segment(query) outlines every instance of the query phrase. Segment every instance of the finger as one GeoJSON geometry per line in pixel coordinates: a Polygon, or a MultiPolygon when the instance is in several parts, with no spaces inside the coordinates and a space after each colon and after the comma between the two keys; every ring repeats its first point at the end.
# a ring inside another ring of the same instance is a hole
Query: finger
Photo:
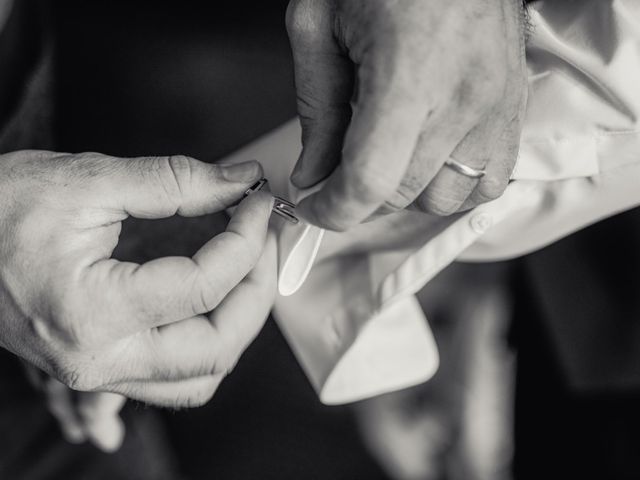
{"type": "Polygon", "coordinates": [[[307,188],[319,182],[331,174],[339,162],[345,133],[351,117],[350,101],[353,91],[353,65],[335,40],[333,29],[333,13],[328,2],[313,0],[294,0],[289,3],[286,20],[293,56],[298,111],[302,128],[302,151],[291,177],[292,183],[300,188],[307,188]]]}
{"type": "Polygon", "coordinates": [[[229,294],[224,300],[208,317],[218,334],[221,353],[222,363],[228,372],[232,369],[238,359],[257,335],[263,326],[273,305],[276,296],[277,274],[277,253],[275,235],[269,235],[265,249],[259,262],[242,283],[229,294]]]}
{"type": "Polygon", "coordinates": [[[160,327],[154,358],[158,360],[170,358],[172,365],[167,369],[156,369],[172,372],[170,379],[181,376],[192,377],[181,380],[141,382],[137,381],[123,382],[105,388],[134,399],[156,405],[178,408],[199,406],[204,404],[213,396],[221,381],[233,368],[239,357],[262,328],[272,306],[275,294],[276,249],[275,239],[271,237],[260,262],[247,278],[238,286],[210,316],[210,322],[203,322],[201,318],[160,327]],[[183,345],[190,345],[186,350],[183,345]]]}
{"type": "MultiPolygon", "coordinates": [[[[467,176],[444,164],[433,179],[416,200],[416,205],[423,211],[437,215],[449,215],[456,212],[479,183],[479,179],[467,176]]],[[[507,123],[502,119],[505,113],[501,110],[505,107],[501,103],[500,108],[494,109],[469,132],[449,155],[451,159],[463,165],[478,170],[484,170],[487,166],[497,140],[503,133],[507,123]]]]}
{"type": "Polygon", "coordinates": [[[87,436],[80,419],[76,413],[75,408],[72,390],[65,385],[51,377],[44,381],[44,390],[46,397],[47,406],[49,410],[59,423],[63,435],[68,442],[76,444],[84,442],[87,436]]]}
{"type": "Polygon", "coordinates": [[[171,382],[133,382],[118,384],[109,388],[113,391],[131,399],[158,406],[173,408],[190,408],[204,405],[212,398],[225,375],[220,374],[206,376],[171,382]]]}
{"type": "Polygon", "coordinates": [[[376,215],[383,215],[404,209],[415,201],[428,185],[442,167],[450,153],[473,127],[479,119],[457,108],[449,107],[440,112],[435,112],[430,116],[420,134],[408,168],[396,192],[377,210],[376,215]]]}
{"type": "Polygon", "coordinates": [[[360,89],[352,120],[345,138],[341,163],[331,175],[320,191],[306,198],[298,205],[297,212],[304,218],[314,224],[334,230],[344,230],[363,221],[396,191],[408,166],[422,126],[430,112],[423,99],[418,98],[415,90],[404,84],[404,80],[391,80],[387,78],[391,68],[371,68],[366,62],[359,67],[358,77],[360,89]]]}
{"type": "Polygon", "coordinates": [[[89,300],[99,319],[108,316],[109,322],[91,322],[91,328],[84,333],[99,342],[107,338],[123,338],[131,334],[210,311],[239,283],[256,264],[264,247],[273,198],[265,193],[259,192],[244,199],[235,211],[225,231],[207,242],[192,258],[182,257],[165,257],[140,265],[112,260],[105,260],[92,265],[84,280],[90,285],[89,300]]]}
{"type": "Polygon", "coordinates": [[[211,375],[225,375],[232,370],[239,357],[258,333],[262,327],[274,302],[276,286],[276,253],[275,238],[271,235],[263,254],[257,265],[208,317],[202,315],[158,328],[130,340],[128,348],[120,353],[128,359],[119,380],[132,382],[143,381],[176,381],[195,377],[211,375]]]}
{"type": "Polygon", "coordinates": [[[526,90],[525,88],[519,112],[514,119],[510,122],[498,141],[493,151],[491,159],[486,169],[486,174],[460,208],[459,211],[467,210],[497,198],[503,194],[509,182],[517,161],[520,143],[520,139],[526,106],[526,90]]]}
{"type": "MultiPolygon", "coordinates": [[[[511,55],[508,76],[513,81],[507,81],[506,88],[502,100],[490,111],[488,116],[470,131],[451,154],[450,158],[472,168],[488,170],[482,178],[482,186],[478,194],[488,193],[492,196],[503,191],[511,173],[505,174],[504,168],[493,164],[492,158],[495,153],[501,158],[500,143],[507,139],[508,143],[515,136],[519,139],[522,120],[526,107],[528,84],[526,78],[526,65],[522,35],[518,34],[519,46],[517,50],[520,54],[511,55]]],[[[438,173],[433,180],[418,198],[415,204],[421,210],[439,215],[447,215],[461,210],[467,199],[480,183],[480,180],[467,177],[445,166],[438,173]]],[[[514,158],[505,162],[505,168],[514,163],[514,158]]]]}
{"type": "Polygon", "coordinates": [[[89,392],[91,393],[80,392],[78,398],[78,404],[77,408],[78,414],[83,423],[86,432],[91,442],[98,448],[106,452],[114,452],[120,447],[124,439],[125,429],[124,424],[119,415],[119,413],[126,400],[123,396],[117,394],[105,392],[89,392]]]}
{"type": "Polygon", "coordinates": [[[182,155],[160,157],[116,158],[94,153],[81,155],[78,161],[92,178],[91,184],[92,196],[97,207],[112,211],[114,215],[130,215],[142,218],[163,218],[178,214],[185,216],[194,216],[221,211],[239,200],[247,187],[262,177],[262,169],[258,162],[251,161],[233,165],[217,165],[205,163],[182,155]]]}

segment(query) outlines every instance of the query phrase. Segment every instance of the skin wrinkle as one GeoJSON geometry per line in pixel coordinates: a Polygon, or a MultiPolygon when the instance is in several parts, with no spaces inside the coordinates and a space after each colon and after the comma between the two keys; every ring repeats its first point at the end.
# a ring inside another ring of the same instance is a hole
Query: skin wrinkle
{"type": "MultiPolygon", "coordinates": [[[[295,171],[296,186],[310,186],[312,179],[328,178],[323,188],[300,203],[297,209],[302,216],[322,226],[341,231],[364,219],[383,204],[382,213],[404,206],[426,191],[447,157],[447,143],[453,142],[452,133],[439,136],[434,127],[426,138],[405,125],[414,108],[418,125],[432,125],[427,120],[432,114],[427,103],[436,99],[440,109],[462,110],[467,117],[456,121],[468,123],[471,130],[495,107],[505,110],[496,122],[505,126],[518,104],[516,100],[500,103],[505,96],[518,96],[523,83],[510,78],[510,66],[520,62],[519,48],[510,39],[510,32],[518,31],[520,22],[513,15],[506,17],[505,12],[515,9],[485,1],[478,4],[442,2],[440,10],[436,5],[414,1],[394,2],[347,0],[333,0],[332,4],[337,6],[332,37],[356,70],[357,95],[350,120],[341,122],[339,117],[324,116],[325,123],[303,122],[303,153],[295,171]],[[377,183],[367,171],[383,171],[387,182],[393,182],[393,191],[377,183]],[[453,41],[457,45],[467,45],[463,55],[446,55],[453,41]],[[383,198],[370,192],[363,183],[372,183],[371,189],[382,189],[383,198]],[[426,169],[418,166],[426,157],[431,164],[426,169]],[[398,110],[405,110],[404,119],[397,115],[398,110]],[[342,127],[347,136],[336,134],[342,127]],[[421,149],[437,153],[422,154],[421,149]],[[398,126],[397,133],[393,131],[395,121],[398,126]],[[418,114],[418,105],[425,110],[418,114]],[[439,137],[441,145],[434,144],[439,137]]],[[[309,38],[302,42],[291,36],[297,84],[310,83],[298,89],[302,118],[323,114],[320,110],[313,112],[313,101],[305,102],[305,89],[311,99],[330,84],[316,81],[320,66],[301,54],[308,46],[309,38]]],[[[459,208],[477,184],[455,179],[448,175],[449,186],[436,188],[436,195],[425,193],[421,204],[436,213],[450,213],[453,203],[459,208]],[[456,198],[438,197],[448,189],[461,189],[456,198]],[[438,207],[440,201],[450,203],[438,207]]],[[[464,132],[460,131],[457,143],[477,144],[481,143],[496,144],[496,134],[492,132],[465,141],[464,132]]],[[[445,124],[455,123],[456,117],[450,113],[442,119],[445,124]]],[[[311,47],[322,50],[326,38],[311,47]]],[[[312,3],[296,3],[300,7],[313,8],[312,3]]],[[[333,70],[333,77],[345,74],[339,70],[333,70]]]]}
{"type": "MultiPolygon", "coordinates": [[[[182,160],[173,160],[174,157],[159,157],[152,160],[149,171],[157,178],[159,183],[162,187],[165,194],[164,200],[167,202],[167,207],[166,216],[168,217],[179,213],[181,201],[184,197],[181,182],[184,182],[183,177],[185,169],[190,170],[182,160]]],[[[190,176],[189,172],[186,176],[190,176]]]]}
{"type": "MultiPolygon", "coordinates": [[[[133,376],[142,380],[114,390],[128,389],[135,398],[154,403],[176,403],[176,389],[182,390],[182,401],[199,403],[214,390],[215,380],[193,383],[186,392],[182,383],[166,382],[156,379],[207,364],[212,345],[202,335],[193,339],[193,353],[176,359],[177,364],[166,363],[174,350],[165,350],[185,336],[180,329],[168,332],[162,344],[156,346],[157,361],[166,361],[152,368],[145,357],[151,350],[150,341],[142,342],[144,333],[161,324],[170,325],[181,321],[185,313],[166,308],[164,299],[177,306],[190,299],[191,292],[179,292],[166,286],[190,271],[220,272],[220,288],[231,290],[253,264],[262,250],[272,199],[266,194],[256,195],[241,202],[229,225],[237,231],[226,235],[223,242],[207,244],[197,260],[201,263],[198,271],[189,257],[178,257],[155,260],[141,266],[108,258],[118,240],[121,224],[111,227],[114,215],[125,218],[125,209],[148,218],[157,218],[167,214],[166,206],[157,200],[172,196],[176,211],[185,214],[211,213],[233,202],[252,182],[226,182],[218,170],[186,157],[132,159],[128,162],[94,153],[72,155],[38,151],[22,151],[2,156],[0,182],[15,199],[4,203],[0,213],[4,228],[0,240],[0,256],[6,260],[0,269],[1,321],[0,344],[77,390],[102,390],[106,383],[121,383],[133,376]],[[244,256],[230,268],[225,259],[239,254],[244,256]],[[155,163],[157,178],[147,168],[155,163]],[[154,388],[143,387],[150,381],[154,388]]],[[[254,323],[243,333],[252,338],[266,316],[267,305],[262,305],[252,313],[254,323]]],[[[247,314],[236,307],[224,310],[231,319],[247,314]]],[[[210,330],[208,320],[202,316],[199,321],[210,330]]],[[[233,354],[240,355],[240,347],[233,354]]]]}
{"type": "MultiPolygon", "coordinates": [[[[515,85],[511,82],[506,82],[503,89],[504,93],[503,96],[509,97],[507,92],[507,88],[511,87],[513,89],[515,85]]],[[[444,198],[448,198],[451,199],[450,195],[447,195],[445,188],[440,190],[436,189],[436,192],[444,198]]],[[[508,182],[508,178],[500,179],[496,181],[497,184],[505,186],[508,182]]],[[[452,213],[453,209],[451,208],[447,211],[440,211],[436,213],[452,213]]],[[[480,183],[481,184],[489,182],[489,179],[485,177],[480,183]]],[[[481,201],[486,199],[475,197],[481,201]]],[[[510,171],[513,168],[508,168],[510,169],[505,169],[510,171]]],[[[507,7],[503,5],[503,8],[507,8],[507,7]]],[[[507,34],[505,31],[505,35],[507,34]]],[[[492,195],[492,197],[496,195],[492,195]]]]}
{"type": "MultiPolygon", "coordinates": [[[[195,173],[189,168],[188,177],[188,181],[180,183],[180,181],[177,172],[173,172],[174,177],[177,187],[180,192],[180,198],[179,203],[181,203],[190,196],[183,191],[183,185],[185,192],[194,187],[192,177],[195,173]]],[[[385,67],[391,70],[387,72],[394,81],[394,85],[396,80],[394,76],[398,74],[398,68],[392,68],[396,58],[390,58],[384,55],[383,58],[387,58],[391,65],[391,67],[385,67]]],[[[181,393],[176,397],[173,398],[178,400],[183,399],[181,400],[188,404],[192,401],[198,403],[202,396],[198,396],[183,398],[181,393]]],[[[385,13],[391,13],[394,6],[398,7],[402,5],[402,2],[393,2],[382,3],[383,8],[387,8],[385,13]]],[[[179,206],[176,208],[176,212],[185,214],[191,212],[189,204],[186,206],[179,206]]],[[[398,88],[398,93],[401,97],[411,93],[411,88],[398,88]]],[[[368,58],[370,54],[373,55],[373,50],[368,46],[363,48],[362,52],[364,52],[364,58],[368,58]]],[[[377,165],[377,170],[373,168],[374,172],[380,175],[384,175],[384,169],[381,165],[377,165]]],[[[88,177],[99,176],[103,175],[99,172],[92,172],[90,171],[86,173],[90,176],[88,177]]],[[[68,180],[66,184],[65,182],[65,187],[69,188],[73,188],[73,182],[68,180]]],[[[370,74],[365,67],[359,73],[366,75],[370,74]]],[[[396,28],[392,29],[390,28],[394,35],[398,35],[398,29],[396,28]]],[[[373,39],[375,40],[371,43],[374,43],[377,47],[378,43],[377,41],[378,37],[374,35],[373,39]]],[[[367,5],[367,13],[369,13],[372,7],[369,5],[373,5],[373,1],[371,4],[367,5]]],[[[355,6],[359,5],[356,1],[350,3],[350,5],[355,6]]],[[[385,114],[389,113],[388,110],[382,109],[382,113],[385,114]]],[[[417,136],[413,146],[415,150],[415,145],[417,141],[417,136]]],[[[234,358],[231,358],[231,362],[234,363],[234,358]]],[[[335,6],[335,1],[330,4],[335,6]]],[[[398,183],[402,184],[402,178],[398,183]]],[[[306,4],[308,5],[313,2],[307,2],[306,4]]],[[[367,94],[371,94],[371,91],[368,91],[367,94]]],[[[325,1],[324,6],[328,5],[325,1]]],[[[397,27],[397,24],[391,24],[393,25],[397,27]]],[[[199,394],[202,395],[202,389],[199,394]]],[[[356,190],[358,190],[358,186],[356,186],[356,190]]],[[[215,384],[213,390],[215,392],[215,384]]],[[[383,28],[382,30],[384,33],[385,31],[383,28]]],[[[475,19],[469,19],[473,21],[475,19]]],[[[397,45],[396,48],[400,48],[397,45]]],[[[359,187],[363,187],[360,184],[359,187]]],[[[367,192],[365,192],[366,197],[367,192]]],[[[393,55],[389,56],[393,57],[393,55]]],[[[356,61],[356,65],[358,64],[356,61]]],[[[422,123],[424,123],[425,119],[422,123]]]]}
{"type": "MultiPolygon", "coordinates": [[[[121,354],[132,360],[130,372],[143,372],[147,370],[149,376],[137,375],[123,371],[118,374],[119,379],[113,378],[104,385],[105,389],[110,389],[113,385],[131,382],[147,382],[149,377],[157,379],[168,380],[173,380],[177,376],[175,372],[167,372],[161,367],[167,364],[172,365],[171,359],[172,350],[161,351],[157,346],[163,343],[162,336],[162,327],[155,327],[147,331],[136,334],[131,337],[118,342],[118,345],[124,341],[125,345],[118,349],[121,354]],[[143,365],[141,357],[142,351],[148,357],[143,365]]],[[[107,371],[122,370],[116,365],[112,365],[107,371]]]]}
{"type": "MultiPolygon", "coordinates": [[[[198,292],[196,297],[200,303],[195,306],[193,300],[191,301],[193,313],[198,314],[213,310],[219,303],[221,295],[217,292],[217,288],[213,285],[198,263],[193,261],[197,268],[192,274],[193,276],[191,282],[187,282],[193,287],[189,290],[198,292]],[[207,297],[207,292],[216,292],[215,294],[210,293],[207,297]]],[[[193,293],[190,298],[194,298],[193,293]]]]}
{"type": "MultiPolygon", "coordinates": [[[[196,315],[203,312],[196,311],[193,301],[193,292],[197,291],[194,286],[188,289],[183,286],[192,284],[186,279],[193,278],[203,282],[201,269],[192,259],[181,257],[173,257],[174,271],[185,272],[175,283],[184,289],[184,295],[177,298],[183,302],[184,311],[188,312],[188,316],[196,315]],[[180,260],[180,264],[174,263],[180,260]]],[[[144,265],[124,263],[114,263],[114,268],[122,267],[119,272],[119,279],[110,278],[113,284],[130,285],[132,291],[128,303],[135,306],[137,297],[144,297],[144,290],[146,286],[144,280],[144,276],[148,275],[144,265]],[[133,287],[137,287],[134,291],[133,287]]],[[[160,303],[156,295],[155,298],[138,303],[138,309],[136,309],[134,318],[146,318],[153,324],[161,321],[164,316],[162,312],[164,303],[160,303]],[[154,309],[149,309],[149,302],[153,303],[154,309]]],[[[163,300],[167,310],[170,306],[169,303],[176,301],[175,297],[169,297],[163,300]]]]}
{"type": "MultiPolygon", "coordinates": [[[[47,160],[56,166],[56,175],[51,179],[56,184],[67,188],[73,184],[75,186],[76,181],[89,181],[114,173],[116,171],[116,167],[113,162],[105,161],[102,155],[92,152],[88,152],[78,155],[57,155],[47,160]]],[[[83,183],[88,187],[93,184],[90,181],[89,184],[83,183]]],[[[45,157],[47,152],[41,153],[45,157]]]]}
{"type": "MultiPolygon", "coordinates": [[[[497,145],[504,143],[506,147],[504,153],[507,158],[517,159],[519,147],[519,138],[526,105],[528,89],[526,63],[522,54],[518,65],[510,64],[511,74],[519,74],[524,78],[520,89],[522,93],[519,100],[519,105],[516,109],[516,114],[507,122],[507,126],[497,145]],[[514,136],[518,141],[512,143],[509,139],[509,135],[514,136]],[[513,70],[519,68],[519,72],[513,70]]],[[[515,162],[507,163],[492,162],[501,166],[497,175],[486,175],[479,183],[476,188],[462,206],[460,210],[466,210],[478,203],[483,203],[498,198],[507,187],[512,172],[515,166],[515,162]]],[[[521,31],[516,32],[521,43],[521,50],[524,55],[525,39],[522,31],[526,28],[526,11],[520,4],[521,31]]],[[[508,103],[512,98],[515,103],[517,97],[505,90],[505,97],[508,103]]],[[[516,84],[507,83],[506,88],[516,89],[516,84]]],[[[514,108],[510,105],[506,105],[508,109],[514,108]]]]}
{"type": "MultiPolygon", "coordinates": [[[[119,363],[118,360],[126,355],[130,359],[130,365],[134,365],[137,361],[138,357],[135,353],[136,347],[134,344],[133,340],[136,336],[123,339],[115,343],[109,356],[107,355],[100,349],[95,356],[92,356],[92,361],[99,370],[101,363],[105,364],[103,368],[107,375],[106,375],[102,386],[106,385],[114,381],[117,377],[126,373],[122,371],[122,367],[119,363]],[[110,361],[105,362],[105,357],[108,357],[110,361]],[[132,352],[128,354],[128,356],[126,352],[132,352]]],[[[137,335],[142,337],[142,333],[137,335]]],[[[148,336],[150,334],[145,332],[148,336]]]]}

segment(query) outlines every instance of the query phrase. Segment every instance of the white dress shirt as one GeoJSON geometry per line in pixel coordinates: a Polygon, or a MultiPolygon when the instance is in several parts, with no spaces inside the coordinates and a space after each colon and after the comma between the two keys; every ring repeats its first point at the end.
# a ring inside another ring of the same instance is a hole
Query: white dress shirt
{"type": "MultiPolygon", "coordinates": [[[[279,225],[279,288],[282,295],[276,300],[274,316],[323,403],[344,403],[421,383],[434,374],[438,364],[437,350],[427,322],[414,294],[453,260],[481,262],[512,258],[529,253],[606,217],[640,205],[640,0],[591,1],[538,3],[531,12],[533,31],[527,46],[530,93],[518,162],[505,195],[466,213],[440,219],[408,210],[359,226],[346,233],[325,232],[311,225],[279,225]]],[[[294,120],[230,156],[227,162],[256,158],[262,161],[274,193],[296,200],[309,192],[296,192],[287,180],[300,151],[300,128],[294,120]]]]}

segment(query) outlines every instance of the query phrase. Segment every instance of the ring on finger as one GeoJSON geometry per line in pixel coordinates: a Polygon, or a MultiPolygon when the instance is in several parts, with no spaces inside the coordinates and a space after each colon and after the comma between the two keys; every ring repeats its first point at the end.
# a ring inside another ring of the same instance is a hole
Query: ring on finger
{"type": "Polygon", "coordinates": [[[450,157],[445,161],[445,165],[451,168],[458,173],[467,177],[476,179],[481,178],[486,174],[486,169],[476,169],[468,166],[457,161],[450,157]]]}

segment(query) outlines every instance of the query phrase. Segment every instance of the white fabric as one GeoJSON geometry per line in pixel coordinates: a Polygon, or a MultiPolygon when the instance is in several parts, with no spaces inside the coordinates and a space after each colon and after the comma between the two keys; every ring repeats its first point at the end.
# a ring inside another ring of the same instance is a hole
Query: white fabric
{"type": "MultiPolygon", "coordinates": [[[[510,258],[528,253],[606,217],[640,204],[640,0],[587,1],[538,3],[530,18],[535,28],[528,45],[530,95],[520,153],[512,181],[502,197],[469,212],[445,219],[406,210],[358,227],[344,234],[325,232],[314,266],[310,270],[322,232],[317,227],[280,225],[280,292],[288,295],[277,298],[274,314],[283,332],[324,403],[343,403],[417,384],[429,378],[437,369],[438,357],[433,339],[422,312],[413,295],[453,260],[484,261],[510,258]],[[306,235],[308,242],[299,243],[300,236],[306,235]]],[[[292,121],[231,156],[231,162],[257,158],[263,163],[274,192],[294,200],[300,194],[293,190],[287,179],[301,148],[298,122],[292,121]]]]}

